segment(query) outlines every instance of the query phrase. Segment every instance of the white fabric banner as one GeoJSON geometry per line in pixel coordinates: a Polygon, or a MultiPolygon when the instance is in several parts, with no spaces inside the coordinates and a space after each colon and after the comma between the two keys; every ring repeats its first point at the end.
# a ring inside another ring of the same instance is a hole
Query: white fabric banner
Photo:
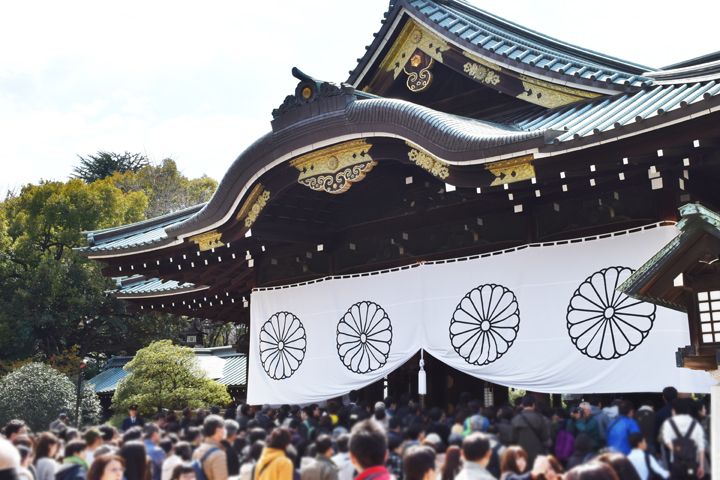
{"type": "Polygon", "coordinates": [[[682,392],[707,393],[714,382],[707,373],[676,368],[673,352],[689,343],[686,314],[630,299],[614,289],[678,233],[675,226],[652,226],[633,233],[619,232],[605,238],[594,237],[545,245],[532,245],[486,255],[358,275],[330,278],[295,286],[261,290],[252,293],[248,403],[299,404],[323,401],[373,383],[398,368],[422,348],[449,366],[490,382],[531,391],[561,393],[657,392],[670,385],[682,392]]]}

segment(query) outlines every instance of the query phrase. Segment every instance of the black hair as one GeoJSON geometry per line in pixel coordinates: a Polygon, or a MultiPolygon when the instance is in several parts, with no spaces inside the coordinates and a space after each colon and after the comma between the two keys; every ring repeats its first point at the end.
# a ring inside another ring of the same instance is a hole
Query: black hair
{"type": "Polygon", "coordinates": [[[245,403],[240,406],[240,413],[246,416],[251,409],[251,407],[249,404],[245,403]]]}
{"type": "Polygon", "coordinates": [[[251,445],[258,441],[264,441],[267,437],[267,433],[264,429],[260,428],[253,428],[248,431],[248,440],[251,445]]]}
{"type": "Polygon", "coordinates": [[[598,394],[592,394],[588,396],[588,403],[592,406],[598,407],[601,403],[601,396],[598,394]]]}
{"type": "Polygon", "coordinates": [[[386,407],[386,408],[390,408],[391,405],[396,404],[396,401],[394,397],[392,396],[387,396],[384,400],[383,404],[384,403],[386,407]]]}
{"type": "Polygon", "coordinates": [[[201,435],[201,431],[200,428],[196,427],[188,427],[186,430],[185,434],[185,438],[188,443],[191,443],[195,441],[201,435]]]}
{"type": "Polygon", "coordinates": [[[142,428],[138,426],[132,427],[124,433],[122,439],[124,443],[131,441],[138,440],[142,438],[142,428]]]}
{"type": "Polygon", "coordinates": [[[145,446],[141,443],[137,441],[131,441],[125,444],[124,444],[120,451],[120,456],[125,460],[126,464],[124,478],[127,480],[145,480],[148,466],[146,461],[147,457],[145,446]]]}
{"type": "Polygon", "coordinates": [[[255,441],[251,446],[249,451],[249,455],[253,460],[258,461],[266,445],[264,441],[255,441]]]}
{"type": "Polygon", "coordinates": [[[690,414],[692,406],[692,400],[688,398],[675,398],[672,402],[672,408],[677,415],[684,414],[690,414]]]}
{"type": "Polygon", "coordinates": [[[81,440],[73,440],[66,445],[64,451],[64,457],[67,458],[71,456],[74,456],[79,453],[86,450],[87,446],[85,442],[81,440]]]}
{"type": "Polygon", "coordinates": [[[155,412],[154,419],[156,422],[161,419],[165,419],[166,417],[166,413],[162,411],[160,411],[156,413],[155,412]]]}
{"type": "Polygon", "coordinates": [[[333,447],[333,443],[332,438],[328,435],[321,435],[316,439],[317,452],[320,454],[324,454],[333,447]]]}
{"type": "Polygon", "coordinates": [[[173,443],[171,439],[166,437],[160,441],[158,446],[164,451],[167,456],[173,448],[173,443]]]}
{"type": "Polygon", "coordinates": [[[278,428],[273,430],[268,440],[267,445],[269,448],[285,450],[291,441],[291,435],[289,431],[285,428],[278,428]]]}
{"type": "Polygon", "coordinates": [[[678,392],[676,388],[672,387],[666,387],[665,389],[664,387],[662,394],[665,399],[667,403],[671,403],[678,396],[678,392]]]}
{"type": "Polygon", "coordinates": [[[483,433],[476,432],[469,435],[462,441],[462,449],[465,459],[472,462],[482,460],[490,449],[490,445],[489,438],[483,433]]]}
{"type": "Polygon", "coordinates": [[[484,406],[482,401],[478,400],[473,400],[469,403],[469,407],[473,414],[477,413],[481,412],[480,411],[484,406]]]}
{"type": "Polygon", "coordinates": [[[613,468],[604,463],[598,462],[590,462],[585,464],[577,466],[569,471],[565,476],[565,480],[619,480],[613,468]]]}
{"type": "Polygon", "coordinates": [[[386,412],[384,408],[378,408],[374,413],[374,417],[376,420],[381,421],[385,419],[386,417],[386,412]]]}
{"type": "Polygon", "coordinates": [[[211,414],[206,417],[203,422],[203,432],[206,437],[210,437],[214,435],[218,428],[224,428],[225,424],[224,419],[218,415],[211,414]]]}
{"type": "Polygon", "coordinates": [[[536,398],[535,396],[531,394],[526,394],[522,399],[522,403],[523,407],[531,407],[536,404],[536,398]]]}
{"type": "Polygon", "coordinates": [[[402,427],[402,423],[400,419],[394,416],[390,418],[388,422],[388,426],[390,430],[394,430],[399,427],[402,427]]]}
{"type": "Polygon", "coordinates": [[[363,469],[384,465],[387,452],[387,441],[385,433],[381,426],[371,420],[365,420],[358,423],[353,427],[349,444],[349,450],[363,469]]]}
{"type": "Polygon", "coordinates": [[[116,429],[112,426],[107,424],[104,424],[97,427],[100,430],[102,438],[104,442],[108,442],[112,440],[115,434],[116,429]]]}
{"type": "Polygon", "coordinates": [[[347,453],[348,451],[349,442],[350,438],[350,435],[346,433],[343,433],[336,438],[337,447],[339,452],[342,453],[347,453]]]}
{"type": "Polygon", "coordinates": [[[176,443],[175,447],[174,454],[180,457],[184,461],[190,461],[192,456],[192,449],[189,443],[184,441],[176,443]]]}
{"type": "Polygon", "coordinates": [[[631,433],[628,437],[628,441],[632,449],[638,448],[639,444],[644,440],[642,433],[638,432],[633,432],[635,433],[631,433]]]}
{"type": "Polygon", "coordinates": [[[431,447],[415,445],[406,450],[403,460],[404,479],[409,480],[422,480],[429,471],[435,468],[435,463],[436,453],[431,447]]]}
{"type": "Polygon", "coordinates": [[[438,407],[434,407],[432,408],[431,408],[428,415],[431,421],[436,422],[440,421],[442,417],[443,411],[438,407]]]}
{"type": "Polygon", "coordinates": [[[9,421],[6,425],[4,430],[5,432],[5,436],[9,439],[12,434],[17,434],[23,426],[26,426],[24,420],[14,419],[9,421]]]}
{"type": "Polygon", "coordinates": [[[298,418],[293,418],[289,423],[288,428],[289,426],[290,429],[297,430],[301,424],[301,420],[298,418]]]}
{"type": "Polygon", "coordinates": [[[160,430],[159,426],[155,423],[150,423],[144,427],[144,438],[146,439],[150,439],[155,433],[159,433],[161,431],[160,430]]]}
{"type": "Polygon", "coordinates": [[[413,441],[418,439],[421,433],[425,432],[425,425],[420,422],[413,422],[407,427],[406,434],[409,440],[413,440],[413,441]]]}
{"type": "Polygon", "coordinates": [[[400,436],[396,435],[389,435],[388,438],[388,450],[393,451],[399,447],[403,442],[403,440],[400,436]]]}
{"type": "Polygon", "coordinates": [[[626,400],[624,401],[618,405],[618,412],[620,415],[627,416],[630,414],[633,409],[633,404],[629,401],[626,400]]]}
{"type": "Polygon", "coordinates": [[[351,390],[349,393],[349,399],[351,403],[358,403],[360,396],[359,392],[356,390],[351,390]]]}

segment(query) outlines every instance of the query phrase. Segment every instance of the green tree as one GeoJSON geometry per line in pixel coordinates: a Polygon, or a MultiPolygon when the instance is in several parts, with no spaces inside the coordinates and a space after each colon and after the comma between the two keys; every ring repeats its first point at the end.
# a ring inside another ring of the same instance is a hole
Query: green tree
{"type": "Polygon", "coordinates": [[[142,192],[148,197],[148,206],[144,213],[148,219],[177,211],[208,201],[216,190],[218,185],[216,181],[204,175],[196,179],[189,179],[179,170],[175,161],[171,159],[165,159],[159,164],[147,166],[136,172],[132,171],[117,173],[111,177],[117,187],[126,192],[142,192]]]}
{"type": "MultiPolygon", "coordinates": [[[[0,379],[0,424],[4,424],[8,421],[15,418],[25,420],[32,429],[38,431],[47,429],[49,424],[61,413],[67,413],[70,418],[70,423],[74,424],[77,390],[67,376],[47,365],[35,362],[29,362],[0,379]]],[[[88,386],[83,393],[81,405],[81,425],[96,424],[100,419],[101,409],[99,398],[88,386]]]]}
{"type": "Polygon", "coordinates": [[[112,176],[115,172],[124,173],[128,171],[136,172],[148,165],[148,160],[145,155],[137,153],[133,154],[126,151],[122,154],[100,150],[94,155],[88,155],[86,159],[78,155],[81,165],[74,167],[71,178],[79,179],[89,183],[104,179],[109,176],[112,176]]]}
{"type": "Polygon", "coordinates": [[[112,409],[116,411],[125,411],[129,405],[136,404],[140,414],[149,415],[163,408],[180,410],[185,407],[198,408],[229,403],[231,399],[225,386],[207,378],[191,348],[176,346],[169,339],[153,343],[138,352],[133,360],[123,368],[130,372],[118,385],[112,400],[112,409]]]}

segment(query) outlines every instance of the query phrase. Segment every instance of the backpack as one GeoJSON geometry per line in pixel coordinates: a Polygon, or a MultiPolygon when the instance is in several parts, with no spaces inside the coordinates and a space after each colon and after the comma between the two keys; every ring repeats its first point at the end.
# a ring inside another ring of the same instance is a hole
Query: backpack
{"type": "Polygon", "coordinates": [[[555,455],[557,459],[563,461],[568,459],[574,453],[574,449],[575,437],[571,434],[564,430],[560,430],[557,435],[555,447],[555,455]]]}
{"type": "Polygon", "coordinates": [[[695,476],[699,467],[697,447],[695,443],[690,437],[696,425],[696,420],[692,421],[685,435],[681,435],[674,421],[669,419],[670,424],[676,436],[672,443],[673,458],[672,465],[673,477],[681,479],[695,476]]]}
{"type": "Polygon", "coordinates": [[[209,450],[199,459],[194,459],[191,464],[195,472],[196,480],[208,480],[202,465],[209,455],[220,449],[219,447],[214,447],[209,450]]]}

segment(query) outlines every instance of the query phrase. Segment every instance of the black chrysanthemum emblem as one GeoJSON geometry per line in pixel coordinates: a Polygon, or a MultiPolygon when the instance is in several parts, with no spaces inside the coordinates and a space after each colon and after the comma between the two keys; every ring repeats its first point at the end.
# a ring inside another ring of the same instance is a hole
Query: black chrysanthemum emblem
{"type": "Polygon", "coordinates": [[[277,380],[289,378],[300,366],[304,358],[307,344],[304,326],[296,316],[289,312],[278,312],[270,317],[261,328],[259,339],[259,345],[260,359],[265,371],[270,378],[277,380]]]}
{"type": "Polygon", "coordinates": [[[337,348],[340,359],[347,368],[355,373],[364,374],[378,369],[386,364],[389,354],[392,341],[392,326],[388,315],[380,305],[366,300],[353,305],[340,320],[337,327],[337,348]]]}
{"type": "Polygon", "coordinates": [[[494,362],[507,352],[516,338],[519,330],[520,314],[517,300],[513,292],[501,285],[487,284],[471,290],[461,301],[456,308],[450,324],[450,337],[451,343],[456,352],[469,364],[481,366],[494,362]]]}
{"type": "Polygon", "coordinates": [[[656,305],[634,299],[616,290],[635,270],[625,267],[611,267],[595,273],[586,279],[575,292],[569,304],[567,312],[567,327],[571,340],[578,350],[589,357],[602,360],[612,360],[627,354],[641,344],[652,328],[655,319],[656,305]]]}

